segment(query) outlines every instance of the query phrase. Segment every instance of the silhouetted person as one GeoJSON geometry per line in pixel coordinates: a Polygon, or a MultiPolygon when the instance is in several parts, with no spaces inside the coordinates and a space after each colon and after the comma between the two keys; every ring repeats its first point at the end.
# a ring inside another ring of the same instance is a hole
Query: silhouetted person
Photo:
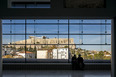
{"type": "Polygon", "coordinates": [[[84,66],[83,57],[82,59],[81,54],[78,55],[80,56],[76,59],[78,59],[78,64],[77,62],[78,66],[77,69],[83,69],[85,65],[84,66]]]}
{"type": "Polygon", "coordinates": [[[72,68],[73,70],[76,69],[76,56],[75,54],[72,58],[72,68]]]}
{"type": "Polygon", "coordinates": [[[5,51],[5,55],[7,55],[7,51],[5,51]]]}

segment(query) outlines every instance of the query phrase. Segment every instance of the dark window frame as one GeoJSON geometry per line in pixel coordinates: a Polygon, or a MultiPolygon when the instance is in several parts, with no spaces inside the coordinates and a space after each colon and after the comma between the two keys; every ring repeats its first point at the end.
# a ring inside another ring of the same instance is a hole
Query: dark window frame
{"type": "MultiPolygon", "coordinates": [[[[106,45],[106,44],[70,44],[68,43],[68,44],[50,44],[50,45],[68,45],[69,46],[69,45],[106,45]]],[[[68,34],[62,34],[62,33],[61,34],[57,34],[57,35],[68,35],[69,36],[69,35],[84,35],[83,33],[79,33],[79,34],[70,34],[68,30],[68,34]]],[[[49,45],[49,44],[18,44],[18,45],[49,45]]],[[[85,35],[111,35],[111,34],[85,34],[85,35]]],[[[11,34],[7,34],[7,33],[6,34],[3,33],[3,35],[16,35],[11,33],[11,34]]],[[[38,34],[38,35],[51,35],[51,34],[45,34],[43,33],[43,34],[38,34]]],[[[3,45],[17,45],[17,44],[3,44],[3,45]]],[[[68,25],[68,29],[69,29],[69,26],[70,24],[69,23],[67,24],[68,25]]],[[[29,35],[26,33],[24,34],[26,36],[26,35],[29,35]]],[[[37,34],[33,33],[33,35],[37,35],[37,34]]],[[[27,25],[25,22],[25,26],[27,25]]],[[[111,45],[111,44],[107,44],[107,45],[111,45]]],[[[53,34],[53,35],[56,35],[56,34],[53,34]]],[[[68,37],[69,40],[69,37],[68,37]]],[[[25,27],[25,28],[27,28],[25,27]]],[[[26,32],[26,31],[25,31],[26,32]]],[[[17,35],[17,34],[16,34],[17,35]]],[[[19,34],[20,35],[20,34],[19,34]]],[[[22,35],[22,34],[21,34],[22,35]]],[[[32,35],[32,34],[31,34],[32,35]]],[[[26,38],[25,38],[26,39],[26,38]]],[[[69,48],[69,47],[68,48],[69,48]]]]}

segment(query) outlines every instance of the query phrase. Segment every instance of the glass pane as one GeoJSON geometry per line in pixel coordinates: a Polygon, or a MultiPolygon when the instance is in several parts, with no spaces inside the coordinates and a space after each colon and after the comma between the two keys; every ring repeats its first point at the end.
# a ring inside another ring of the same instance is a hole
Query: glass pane
{"type": "Polygon", "coordinates": [[[25,25],[12,25],[12,33],[25,33],[25,25]]]}
{"type": "Polygon", "coordinates": [[[37,8],[50,8],[51,7],[50,4],[37,4],[37,8]]]}
{"type": "Polygon", "coordinates": [[[25,44],[25,35],[12,35],[12,44],[25,44]]]}
{"type": "Polygon", "coordinates": [[[60,19],[59,21],[59,25],[57,26],[59,26],[58,30],[61,35],[63,33],[68,34],[68,20],[64,19],[60,19]]]}
{"type": "MultiPolygon", "coordinates": [[[[68,44],[68,35],[59,35],[59,44],[68,44]]],[[[71,38],[70,41],[72,41],[71,38]]]]}
{"type": "Polygon", "coordinates": [[[81,44],[82,42],[82,40],[80,36],[78,35],[71,35],[69,36],[70,38],[69,44],[81,44]]]}
{"type": "Polygon", "coordinates": [[[96,45],[92,46],[90,45],[84,46],[86,45],[80,45],[82,46],[77,45],[75,49],[71,48],[70,47],[70,51],[73,57],[74,54],[76,54],[77,58],[80,53],[81,55],[84,59],[91,60],[110,60],[111,58],[111,45],[96,45]]]}
{"type": "Polygon", "coordinates": [[[37,51],[37,46],[33,45],[26,45],[26,49],[25,53],[26,55],[26,59],[36,59],[37,55],[36,57],[37,51]]]}
{"type": "Polygon", "coordinates": [[[83,25],[83,33],[85,33],[96,34],[99,33],[105,33],[105,25],[83,25]]]}
{"type": "Polygon", "coordinates": [[[107,33],[111,34],[111,25],[107,25],[106,29],[107,33]]]}
{"type": "Polygon", "coordinates": [[[57,25],[58,21],[56,20],[37,20],[34,22],[38,24],[36,26],[35,24],[35,29],[36,33],[58,33],[58,23],[57,25]]]}
{"type": "Polygon", "coordinates": [[[105,44],[105,36],[103,35],[83,35],[83,44],[105,44]]]}
{"type": "Polygon", "coordinates": [[[68,34],[68,25],[59,25],[59,34],[66,33],[64,34],[68,34]]]}
{"type": "Polygon", "coordinates": [[[111,44],[111,35],[108,35],[106,36],[107,44],[111,44]]]}
{"type": "Polygon", "coordinates": [[[2,38],[2,44],[9,44],[13,41],[11,41],[11,36],[9,35],[3,35],[2,38]]]}
{"type": "MultiPolygon", "coordinates": [[[[80,26],[78,25],[69,25],[69,29],[70,31],[69,32],[70,34],[73,33],[77,34],[80,33],[80,26]]],[[[82,30],[81,29],[81,31],[82,31],[82,30]]]]}
{"type": "Polygon", "coordinates": [[[2,25],[2,32],[5,33],[10,33],[10,25],[2,25]]]}
{"type": "Polygon", "coordinates": [[[44,25],[35,25],[36,29],[35,27],[35,32],[38,33],[47,33],[45,34],[54,33],[58,33],[58,25],[50,25],[44,24],[46,25],[42,24],[44,25]]]}
{"type": "Polygon", "coordinates": [[[23,19],[19,20],[21,19],[14,19],[9,22],[14,23],[19,23],[22,24],[20,23],[25,23],[25,20],[23,19]]]}
{"type": "Polygon", "coordinates": [[[85,53],[84,56],[86,60],[86,58],[89,59],[93,59],[106,60],[106,59],[109,60],[111,59],[111,45],[100,45],[96,46],[81,46],[82,49],[85,49],[85,51],[87,55],[85,57],[85,53]]]}
{"type": "Polygon", "coordinates": [[[54,57],[54,53],[55,54],[53,50],[58,48],[58,46],[56,45],[36,45],[37,51],[37,56],[36,54],[38,60],[39,59],[55,59],[54,57]]]}
{"type": "Polygon", "coordinates": [[[34,35],[26,35],[26,44],[35,44],[35,42],[36,36],[34,35]]]}
{"type": "Polygon", "coordinates": [[[105,23],[105,20],[103,19],[104,20],[100,19],[98,20],[94,19],[92,20],[86,19],[88,20],[83,20],[83,23],[105,23]]]}
{"type": "Polygon", "coordinates": [[[59,44],[58,48],[54,48],[52,51],[53,55],[53,59],[68,59],[69,57],[69,53],[67,45],[62,45],[64,46],[60,45],[59,44]]]}
{"type": "Polygon", "coordinates": [[[3,35],[3,44],[25,44],[25,35],[3,35]]]}
{"type": "Polygon", "coordinates": [[[12,8],[25,8],[25,4],[12,4],[12,8]]]}
{"type": "Polygon", "coordinates": [[[2,57],[5,58],[25,58],[25,49],[24,45],[3,45],[2,53],[2,57]]]}
{"type": "Polygon", "coordinates": [[[80,23],[80,20],[72,19],[68,21],[71,23],[80,23]]]}
{"type": "Polygon", "coordinates": [[[35,23],[35,20],[33,19],[27,19],[26,21],[27,25],[29,23],[35,23]]]}
{"type": "Polygon", "coordinates": [[[57,47],[52,50],[53,58],[54,59],[68,59],[69,55],[68,49],[68,45],[58,45],[58,47],[57,47]]]}
{"type": "Polygon", "coordinates": [[[4,19],[6,20],[2,20],[2,24],[7,23],[11,23],[10,20],[4,19]]]}
{"type": "Polygon", "coordinates": [[[27,25],[26,28],[27,29],[26,32],[29,33],[34,33],[35,31],[35,29],[33,25],[27,25]]]}
{"type": "Polygon", "coordinates": [[[36,23],[58,23],[58,20],[56,19],[40,19],[36,20],[36,23]]]}
{"type": "Polygon", "coordinates": [[[56,35],[28,35],[26,36],[27,38],[26,42],[27,41],[26,45],[27,44],[58,44],[58,36],[56,35]]]}

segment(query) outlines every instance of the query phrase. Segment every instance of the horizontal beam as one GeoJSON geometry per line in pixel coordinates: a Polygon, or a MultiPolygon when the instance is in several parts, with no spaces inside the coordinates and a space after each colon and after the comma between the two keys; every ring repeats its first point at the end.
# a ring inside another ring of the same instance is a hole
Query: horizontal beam
{"type": "MultiPolygon", "coordinates": [[[[38,23],[34,22],[36,23],[26,23],[26,25],[39,25],[37,26],[44,25],[68,25],[68,22],[66,23],[38,23]]],[[[91,26],[98,25],[111,25],[111,23],[104,23],[100,22],[102,23],[70,23],[69,25],[93,25],[91,26]]],[[[25,23],[17,23],[13,22],[15,23],[10,22],[12,23],[2,23],[2,25],[25,25],[25,23]]]]}
{"type": "Polygon", "coordinates": [[[0,14],[0,18],[5,19],[26,19],[24,18],[29,19],[27,18],[31,19],[44,18],[44,19],[49,18],[49,19],[58,18],[58,19],[61,18],[69,18],[84,19],[94,19],[92,18],[97,19],[111,19],[116,16],[116,12],[112,9],[106,8],[108,9],[104,8],[105,9],[99,8],[90,8],[86,9],[86,8],[81,9],[69,8],[59,8],[61,9],[57,8],[58,9],[54,8],[46,9],[31,8],[33,9],[27,8],[28,9],[23,8],[21,9],[13,8],[7,9],[9,8],[4,9],[6,8],[2,9],[0,14]]]}
{"type": "Polygon", "coordinates": [[[54,33],[25,33],[27,34],[23,33],[3,33],[3,35],[70,35],[68,36],[73,35],[112,35],[109,33],[100,34],[96,34],[92,33],[94,34],[89,33],[85,33],[87,34],[83,33],[69,33],[71,34],[65,33],[60,33],[62,34],[54,33]]]}
{"type": "MultiPolygon", "coordinates": [[[[28,45],[70,45],[68,46],[73,45],[112,45],[110,44],[25,44],[28,45]]],[[[24,44],[1,44],[4,45],[26,45],[24,44]]]]}

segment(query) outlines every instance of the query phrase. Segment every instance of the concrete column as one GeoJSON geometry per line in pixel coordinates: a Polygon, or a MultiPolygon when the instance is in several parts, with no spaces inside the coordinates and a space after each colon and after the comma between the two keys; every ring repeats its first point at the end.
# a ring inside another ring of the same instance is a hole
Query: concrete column
{"type": "Polygon", "coordinates": [[[112,46],[111,44],[112,50],[112,54],[111,67],[111,71],[112,75],[111,73],[112,76],[110,77],[116,77],[116,72],[115,74],[116,68],[116,16],[113,20],[112,18],[112,34],[111,32],[112,36],[111,35],[112,39],[112,46]]]}
{"type": "Polygon", "coordinates": [[[2,20],[0,18],[0,77],[2,77],[2,20]]]}

